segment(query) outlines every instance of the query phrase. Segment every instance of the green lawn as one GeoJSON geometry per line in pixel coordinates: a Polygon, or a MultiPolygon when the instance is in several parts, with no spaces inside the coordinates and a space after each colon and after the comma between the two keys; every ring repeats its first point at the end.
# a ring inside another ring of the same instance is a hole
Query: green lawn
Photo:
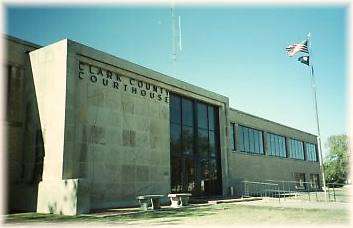
{"type": "Polygon", "coordinates": [[[150,224],[150,225],[161,224],[171,225],[176,224],[184,225],[207,224],[225,224],[270,223],[276,224],[283,223],[293,223],[318,224],[349,223],[349,212],[345,209],[318,209],[290,208],[272,207],[260,205],[243,205],[236,203],[229,203],[227,204],[207,205],[194,207],[194,206],[177,209],[166,208],[156,211],[151,211],[145,212],[136,210],[126,214],[108,214],[105,216],[101,214],[94,214],[75,216],[67,216],[40,214],[34,213],[13,214],[5,216],[5,222],[13,224],[24,223],[57,223],[74,222],[93,223],[116,224],[137,224],[141,225],[150,224]]]}
{"type": "MultiPolygon", "coordinates": [[[[331,187],[327,192],[327,200],[331,202],[340,202],[347,203],[351,202],[351,196],[350,198],[351,193],[347,187],[344,187],[340,188],[335,188],[335,192],[331,187]]],[[[325,197],[324,192],[320,191],[322,192],[303,192],[297,193],[297,195],[286,199],[304,200],[309,201],[307,200],[314,201],[319,201],[323,202],[325,201],[325,197]]]]}

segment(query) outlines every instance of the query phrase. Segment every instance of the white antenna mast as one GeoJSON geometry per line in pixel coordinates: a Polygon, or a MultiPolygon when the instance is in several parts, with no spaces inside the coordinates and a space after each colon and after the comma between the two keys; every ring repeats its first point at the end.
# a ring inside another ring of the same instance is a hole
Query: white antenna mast
{"type": "Polygon", "coordinates": [[[174,11],[175,11],[174,1],[172,1],[171,13],[171,17],[172,21],[171,20],[172,32],[172,58],[173,64],[175,64],[177,52],[176,54],[176,38],[175,19],[175,15],[174,11]]]}
{"type": "Polygon", "coordinates": [[[175,10],[175,5],[174,0],[172,2],[171,12],[171,16],[172,22],[171,20],[172,32],[172,59],[174,75],[176,74],[176,68],[177,54],[182,50],[181,31],[181,18],[182,17],[178,16],[178,22],[176,21],[175,10]],[[177,31],[178,29],[178,33],[177,35],[177,31]]]}
{"type": "Polygon", "coordinates": [[[179,24],[178,22],[179,28],[179,51],[182,51],[182,41],[181,36],[182,38],[181,33],[181,18],[179,15],[179,24]]]}

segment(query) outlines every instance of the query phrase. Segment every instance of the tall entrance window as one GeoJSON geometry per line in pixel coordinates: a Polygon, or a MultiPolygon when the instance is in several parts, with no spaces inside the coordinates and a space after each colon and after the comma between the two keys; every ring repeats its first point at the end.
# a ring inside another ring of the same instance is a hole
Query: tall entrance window
{"type": "Polygon", "coordinates": [[[170,142],[171,154],[171,188],[172,192],[189,192],[197,196],[203,196],[221,194],[220,157],[219,145],[218,108],[214,106],[194,100],[173,94],[170,95],[170,134],[171,138],[170,142]]]}

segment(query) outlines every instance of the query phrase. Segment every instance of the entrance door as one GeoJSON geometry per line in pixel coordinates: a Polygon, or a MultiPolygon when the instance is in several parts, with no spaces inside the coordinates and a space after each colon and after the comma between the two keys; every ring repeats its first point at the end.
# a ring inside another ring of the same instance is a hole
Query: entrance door
{"type": "Polygon", "coordinates": [[[186,192],[195,193],[196,188],[195,187],[196,174],[195,169],[195,165],[193,159],[192,159],[185,157],[173,157],[173,161],[171,164],[172,166],[171,171],[171,177],[172,189],[171,189],[173,193],[179,193],[186,192]]]}
{"type": "Polygon", "coordinates": [[[220,158],[218,120],[218,109],[213,106],[175,95],[171,95],[170,100],[170,107],[171,163],[171,190],[176,193],[181,192],[189,192],[196,196],[209,196],[221,194],[220,158]]]}

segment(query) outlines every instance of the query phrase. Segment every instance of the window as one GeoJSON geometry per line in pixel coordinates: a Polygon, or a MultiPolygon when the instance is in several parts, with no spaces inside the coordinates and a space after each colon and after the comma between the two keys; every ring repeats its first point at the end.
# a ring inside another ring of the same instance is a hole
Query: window
{"type": "Polygon", "coordinates": [[[201,158],[210,156],[211,157],[216,157],[217,150],[216,125],[217,122],[215,109],[213,106],[203,103],[199,102],[195,102],[196,103],[197,121],[197,142],[198,154],[201,158]]]}
{"type": "Polygon", "coordinates": [[[294,139],[290,139],[289,143],[290,153],[290,158],[301,159],[299,160],[304,160],[304,155],[303,142],[294,139]]]}
{"type": "Polygon", "coordinates": [[[182,128],[182,150],[183,154],[193,154],[193,148],[194,142],[193,144],[194,138],[194,132],[193,127],[191,127],[183,125],[182,128]]]}
{"type": "Polygon", "coordinates": [[[318,189],[320,188],[319,175],[320,174],[310,174],[310,187],[313,189],[318,189]]]}
{"type": "Polygon", "coordinates": [[[239,135],[239,147],[242,152],[245,152],[255,154],[263,154],[263,139],[262,135],[263,135],[262,131],[242,126],[239,125],[238,129],[239,135]]]}
{"type": "Polygon", "coordinates": [[[208,122],[209,130],[215,130],[215,114],[214,107],[210,106],[208,106],[208,122]]]}
{"type": "Polygon", "coordinates": [[[209,146],[208,143],[208,131],[203,129],[200,129],[199,127],[197,134],[197,142],[198,153],[200,157],[208,157],[209,146]]]}
{"type": "Polygon", "coordinates": [[[236,150],[235,143],[235,125],[236,124],[232,123],[230,125],[230,137],[229,135],[230,140],[230,144],[231,150],[235,151],[236,150]]]}
{"type": "Polygon", "coordinates": [[[306,152],[307,160],[309,161],[313,161],[317,162],[318,161],[317,156],[316,145],[314,144],[309,143],[305,143],[306,148],[306,152]]]}
{"type": "Polygon", "coordinates": [[[207,110],[207,105],[202,103],[197,102],[197,116],[198,124],[198,128],[208,129],[208,125],[207,110]]]}
{"type": "Polygon", "coordinates": [[[180,125],[171,123],[170,125],[170,129],[171,135],[170,134],[171,140],[171,144],[170,142],[171,150],[171,151],[173,154],[180,153],[181,147],[181,129],[180,125]]]}
{"type": "Polygon", "coordinates": [[[182,101],[182,124],[186,126],[193,127],[194,123],[193,112],[193,104],[192,100],[187,99],[183,98],[182,101]]]}
{"type": "Polygon", "coordinates": [[[306,189],[305,180],[305,173],[295,173],[294,176],[296,184],[295,187],[300,190],[306,189]]]}
{"type": "Polygon", "coordinates": [[[181,122],[181,98],[179,96],[171,95],[170,98],[170,119],[171,123],[180,124],[181,122]]]}
{"type": "Polygon", "coordinates": [[[209,139],[210,151],[210,155],[211,157],[215,157],[216,155],[216,136],[215,132],[211,131],[209,131],[209,139]]]}
{"type": "Polygon", "coordinates": [[[267,134],[268,150],[268,154],[274,156],[282,157],[286,157],[286,152],[285,137],[270,133],[267,134]]]}

